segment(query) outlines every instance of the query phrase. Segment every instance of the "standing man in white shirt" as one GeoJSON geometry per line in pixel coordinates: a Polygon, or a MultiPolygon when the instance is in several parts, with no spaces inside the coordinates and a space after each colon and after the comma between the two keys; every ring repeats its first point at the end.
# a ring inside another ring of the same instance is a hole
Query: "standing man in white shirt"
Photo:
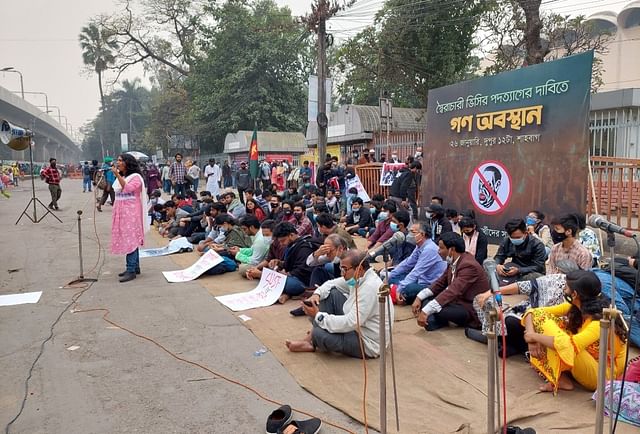
{"type": "Polygon", "coordinates": [[[206,185],[206,190],[211,192],[212,196],[217,199],[217,197],[220,193],[220,189],[219,185],[221,177],[221,169],[213,157],[209,162],[204,171],[204,176],[207,182],[206,185]]]}

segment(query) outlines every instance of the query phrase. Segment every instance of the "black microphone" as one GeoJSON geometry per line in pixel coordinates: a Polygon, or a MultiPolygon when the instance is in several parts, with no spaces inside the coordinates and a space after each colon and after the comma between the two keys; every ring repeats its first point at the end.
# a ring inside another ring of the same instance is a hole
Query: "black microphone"
{"type": "Polygon", "coordinates": [[[634,236],[633,232],[625,228],[612,223],[606,220],[603,216],[594,214],[590,216],[588,220],[588,224],[593,227],[600,229],[606,232],[613,233],[617,233],[630,238],[633,238],[634,236]]]}
{"type": "Polygon", "coordinates": [[[495,260],[490,257],[483,262],[483,266],[486,273],[489,279],[491,291],[494,295],[496,301],[499,306],[502,306],[502,299],[501,290],[498,282],[497,273],[497,264],[495,260]]]}
{"type": "Polygon", "coordinates": [[[400,231],[394,233],[394,235],[386,241],[380,246],[376,249],[369,250],[369,255],[371,258],[375,258],[384,252],[385,250],[400,244],[405,241],[405,234],[400,231]]]}

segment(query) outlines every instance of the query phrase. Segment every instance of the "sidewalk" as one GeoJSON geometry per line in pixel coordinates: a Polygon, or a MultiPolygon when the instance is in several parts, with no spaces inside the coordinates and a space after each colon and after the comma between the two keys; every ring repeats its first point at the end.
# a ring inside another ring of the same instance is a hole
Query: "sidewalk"
{"type": "MultiPolygon", "coordinates": [[[[99,278],[60,319],[53,329],[53,338],[43,346],[44,351],[33,371],[23,413],[10,428],[11,433],[249,433],[264,432],[265,418],[277,405],[264,401],[253,393],[193,366],[180,362],[148,341],[136,337],[103,321],[102,312],[72,313],[73,309],[105,308],[110,310],[110,319],[139,333],[154,339],[179,356],[202,364],[217,372],[250,386],[272,399],[287,403],[357,432],[362,430],[359,424],[305,392],[271,354],[253,355],[264,345],[198,283],[168,284],[160,272],[179,268],[167,257],[142,260],[142,275],[131,283],[119,284],[116,276],[124,267],[124,258],[108,255],[111,208],[105,205],[103,213],[94,213],[94,196],[81,192],[81,181],[64,179],[59,215],[62,225],[48,215],[40,224],[33,224],[24,216],[18,225],[13,225],[30,198],[29,182],[13,190],[11,200],[0,199],[0,221],[3,227],[3,258],[0,268],[0,295],[43,290],[39,303],[0,308],[1,373],[0,418],[3,428],[18,413],[24,392],[25,379],[51,327],[80,289],[62,288],[79,275],[77,224],[76,210],[82,209],[85,276],[99,278]],[[106,252],[93,270],[101,250],[106,252]],[[94,214],[99,242],[94,232],[94,214]]],[[[46,204],[49,200],[47,186],[37,181],[37,195],[46,204]]],[[[322,433],[342,432],[325,424],[322,433]]]]}

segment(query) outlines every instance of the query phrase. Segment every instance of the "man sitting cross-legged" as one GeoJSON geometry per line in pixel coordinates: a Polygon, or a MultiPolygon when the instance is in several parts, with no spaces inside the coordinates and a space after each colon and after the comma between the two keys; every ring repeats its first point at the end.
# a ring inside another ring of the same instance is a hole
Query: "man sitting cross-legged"
{"type": "Polygon", "coordinates": [[[435,283],[418,294],[412,306],[413,313],[417,316],[418,325],[428,331],[432,331],[445,326],[452,322],[459,326],[479,327],[479,321],[473,306],[474,297],[490,288],[489,283],[483,268],[476,260],[474,256],[465,251],[465,244],[461,236],[453,232],[446,232],[441,235],[438,244],[440,256],[449,264],[447,269],[435,283]]]}
{"type": "MultiPolygon", "coordinates": [[[[312,352],[316,350],[339,353],[356,358],[371,358],[380,356],[378,292],[382,282],[373,269],[369,268],[367,253],[356,250],[349,250],[341,258],[341,267],[342,277],[328,281],[317,289],[311,297],[303,302],[302,306],[306,315],[313,318],[313,328],[302,341],[286,341],[287,348],[293,352],[312,352]],[[360,338],[364,349],[362,354],[360,338]],[[358,329],[358,318],[360,324],[358,329]]],[[[391,316],[385,325],[388,343],[394,311],[391,308],[391,316]]],[[[386,302],[391,303],[390,299],[386,302]]]]}
{"type": "Polygon", "coordinates": [[[423,289],[433,284],[445,271],[447,267],[446,263],[440,256],[438,252],[438,246],[431,240],[430,233],[430,229],[427,225],[417,223],[412,225],[409,232],[415,240],[416,247],[408,258],[403,261],[394,269],[390,273],[389,278],[389,282],[393,284],[397,283],[397,298],[398,304],[412,304],[417,294],[423,289]]]}

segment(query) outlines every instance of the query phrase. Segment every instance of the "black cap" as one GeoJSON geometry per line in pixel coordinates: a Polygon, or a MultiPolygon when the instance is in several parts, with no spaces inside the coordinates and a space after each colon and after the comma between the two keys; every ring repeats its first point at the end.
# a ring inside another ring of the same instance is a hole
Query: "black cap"
{"type": "Polygon", "coordinates": [[[431,204],[427,207],[427,211],[438,214],[442,213],[443,214],[445,210],[444,209],[441,205],[437,204],[431,204]]]}

